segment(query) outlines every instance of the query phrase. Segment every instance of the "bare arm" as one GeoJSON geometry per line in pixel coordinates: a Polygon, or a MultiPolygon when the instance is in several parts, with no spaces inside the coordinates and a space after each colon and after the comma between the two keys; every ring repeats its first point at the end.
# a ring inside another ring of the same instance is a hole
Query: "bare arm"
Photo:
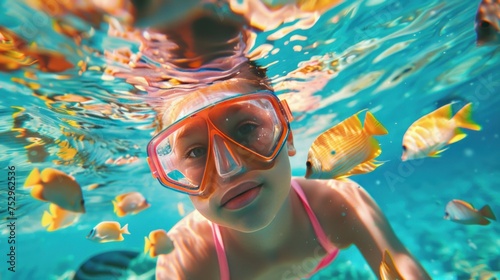
{"type": "Polygon", "coordinates": [[[353,183],[348,187],[343,187],[341,191],[344,197],[351,218],[348,220],[350,224],[351,231],[352,243],[356,245],[378,277],[380,277],[379,270],[384,251],[387,250],[392,255],[395,264],[400,274],[406,279],[431,279],[430,277],[421,265],[404,246],[394,232],[385,216],[377,204],[365,190],[353,183]]]}
{"type": "Polygon", "coordinates": [[[195,211],[184,218],[173,227],[169,232],[169,237],[173,240],[175,248],[172,252],[166,255],[159,255],[156,268],[156,279],[163,280],[173,280],[184,279],[188,280],[207,279],[219,279],[219,267],[213,243],[211,229],[205,218],[195,211]]]}
{"type": "Polygon", "coordinates": [[[379,270],[385,249],[391,254],[398,270],[405,279],[431,279],[426,271],[404,246],[395,234],[385,216],[377,204],[364,189],[352,181],[346,180],[342,181],[336,180],[309,180],[296,178],[307,193],[308,199],[315,210],[317,216],[333,243],[340,248],[345,248],[353,244],[356,245],[376,275],[380,278],[379,270]]]}

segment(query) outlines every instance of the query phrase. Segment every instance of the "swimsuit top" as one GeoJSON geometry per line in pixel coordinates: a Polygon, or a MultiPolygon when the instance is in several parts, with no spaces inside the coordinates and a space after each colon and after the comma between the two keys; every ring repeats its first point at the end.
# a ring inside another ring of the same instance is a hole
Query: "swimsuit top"
{"type": "MultiPolygon", "coordinates": [[[[327,237],[320,224],[316,216],[312,210],[302,189],[298,183],[292,179],[291,184],[298,195],[306,211],[316,234],[318,241],[328,254],[318,263],[315,269],[306,276],[308,278],[323,268],[329,265],[335,258],[338,255],[339,249],[334,246],[327,237]]],[[[226,256],[223,242],[219,226],[214,223],[210,223],[212,230],[216,250],[218,259],[221,278],[221,280],[229,280],[229,268],[226,256]]]]}

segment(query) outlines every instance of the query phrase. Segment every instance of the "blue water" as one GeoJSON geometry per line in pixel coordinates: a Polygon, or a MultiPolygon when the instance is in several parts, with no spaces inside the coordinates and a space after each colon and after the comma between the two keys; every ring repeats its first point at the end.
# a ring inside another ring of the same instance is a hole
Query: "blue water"
{"type": "MultiPolygon", "coordinates": [[[[476,279],[489,273],[500,278],[500,224],[494,221],[488,226],[464,226],[443,219],[445,204],[452,199],[464,199],[479,208],[488,203],[498,217],[500,213],[499,109],[500,99],[500,49],[498,45],[477,47],[475,43],[474,20],[479,1],[448,1],[359,1],[341,4],[327,12],[311,28],[294,31],[278,40],[270,41],[268,36],[277,30],[260,33],[255,45],[270,44],[277,51],[257,60],[258,64],[266,66],[279,95],[291,91],[298,97],[301,83],[307,86],[326,79],[326,86],[313,94],[319,98],[303,111],[295,102],[293,129],[298,154],[291,159],[294,176],[304,176],[308,147],[321,132],[362,109],[369,108],[390,133],[378,138],[383,151],[379,159],[387,162],[372,173],[351,177],[364,186],[379,204],[402,241],[435,279],[476,279]],[[454,144],[438,158],[400,162],[403,133],[416,119],[453,100],[457,109],[469,102],[473,102],[473,119],[484,127],[480,132],[468,131],[465,139],[454,144]],[[306,62],[319,61],[324,67],[320,72],[303,77],[290,75],[306,62]],[[289,41],[292,35],[308,36],[306,41],[289,41]],[[398,51],[386,54],[393,46],[404,46],[398,51]],[[296,45],[303,46],[301,51],[293,50],[296,45]]],[[[153,132],[154,111],[145,106],[140,96],[129,94],[133,86],[120,79],[102,80],[102,71],[88,70],[80,75],[77,67],[62,73],[43,73],[34,69],[40,89],[34,89],[15,81],[14,77],[29,80],[22,71],[0,72],[0,142],[1,194],[0,279],[64,279],[86,259],[98,253],[120,249],[142,251],[144,238],[150,231],[160,228],[168,229],[182,218],[178,210],[178,203],[183,203],[186,213],[194,209],[186,196],[163,188],[151,177],[146,162],[145,148],[153,132]],[[55,167],[77,178],[81,186],[98,183],[104,186],[91,191],[83,188],[87,211],[74,226],[48,233],[39,223],[47,205],[31,198],[27,190],[21,187],[27,175],[34,168],[55,167]],[[16,272],[7,271],[8,231],[5,211],[7,203],[7,166],[15,166],[17,179],[16,272]],[[19,111],[11,106],[23,107],[21,127],[43,137],[48,155],[43,162],[29,163],[24,147],[30,142],[14,137],[12,114],[19,111]],[[110,202],[118,193],[140,190],[153,206],[137,215],[116,218],[110,202]],[[118,220],[122,225],[128,223],[131,234],[122,242],[100,244],[84,239],[90,230],[102,220],[118,220]],[[111,114],[90,113],[80,108],[78,102],[57,101],[54,97],[65,93],[93,98],[93,104],[110,104],[111,114]],[[132,164],[116,165],[105,162],[121,157],[138,157],[132,164]],[[79,150],[76,156],[68,158],[61,157],[61,144],[79,150]],[[81,122],[79,127],[71,126],[74,121],[81,122]],[[52,102],[44,101],[43,96],[52,98],[52,102]],[[57,75],[69,75],[69,79],[57,75]]],[[[76,65],[82,59],[90,65],[105,67],[102,51],[125,47],[138,51],[137,43],[107,36],[107,24],[92,30],[92,35],[82,39],[81,45],[54,31],[50,17],[14,1],[2,0],[0,24],[41,47],[59,52],[76,65]]],[[[355,247],[349,248],[327,269],[313,279],[376,279],[355,247]]],[[[75,19],[73,24],[82,30],[90,30],[90,25],[75,19]]]]}

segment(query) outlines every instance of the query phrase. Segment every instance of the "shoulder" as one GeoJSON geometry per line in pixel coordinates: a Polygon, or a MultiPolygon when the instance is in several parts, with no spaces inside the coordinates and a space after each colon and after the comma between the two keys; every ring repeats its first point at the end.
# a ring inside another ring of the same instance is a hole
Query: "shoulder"
{"type": "Polygon", "coordinates": [[[210,225],[208,221],[200,214],[196,210],[180,221],[169,231],[168,235],[173,241],[175,249],[170,253],[166,255],[159,255],[156,268],[156,279],[217,279],[219,275],[219,268],[210,225]]]}
{"type": "Polygon", "coordinates": [[[301,178],[294,178],[301,186],[308,199],[309,203],[318,204],[322,206],[328,206],[327,209],[340,209],[340,210],[358,202],[365,200],[365,197],[369,197],[369,196],[365,189],[355,182],[347,179],[343,180],[313,180],[301,178]]]}
{"type": "Polygon", "coordinates": [[[353,181],[348,179],[340,180],[313,180],[302,178],[294,178],[301,186],[313,210],[326,233],[335,245],[341,248],[346,247],[354,243],[352,231],[362,220],[370,217],[361,217],[364,210],[379,210],[377,205],[363,187],[353,181]]]}

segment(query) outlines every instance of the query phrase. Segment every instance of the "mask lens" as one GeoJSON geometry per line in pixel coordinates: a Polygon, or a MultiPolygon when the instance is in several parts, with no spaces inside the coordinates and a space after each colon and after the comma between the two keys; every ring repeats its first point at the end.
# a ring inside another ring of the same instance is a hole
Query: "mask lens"
{"type": "Polygon", "coordinates": [[[203,191],[202,182],[206,176],[207,164],[215,164],[216,168],[211,171],[216,171],[221,178],[232,176],[244,169],[250,159],[253,165],[259,161],[270,162],[284,143],[288,126],[287,121],[281,112],[278,100],[272,96],[264,95],[249,95],[219,102],[216,106],[211,106],[186,117],[165,130],[151,141],[153,156],[159,179],[163,185],[191,194],[199,194],[203,191]]]}
{"type": "Polygon", "coordinates": [[[216,128],[220,130],[224,135],[238,144],[264,157],[270,157],[276,149],[280,138],[284,130],[283,123],[278,116],[271,101],[267,99],[261,98],[229,103],[219,110],[213,110],[209,113],[210,119],[216,128]]]}
{"type": "Polygon", "coordinates": [[[208,152],[208,129],[205,121],[201,118],[194,117],[187,122],[167,132],[168,136],[162,139],[156,147],[156,155],[167,180],[190,190],[195,190],[199,189],[206,164],[208,152]]]}

